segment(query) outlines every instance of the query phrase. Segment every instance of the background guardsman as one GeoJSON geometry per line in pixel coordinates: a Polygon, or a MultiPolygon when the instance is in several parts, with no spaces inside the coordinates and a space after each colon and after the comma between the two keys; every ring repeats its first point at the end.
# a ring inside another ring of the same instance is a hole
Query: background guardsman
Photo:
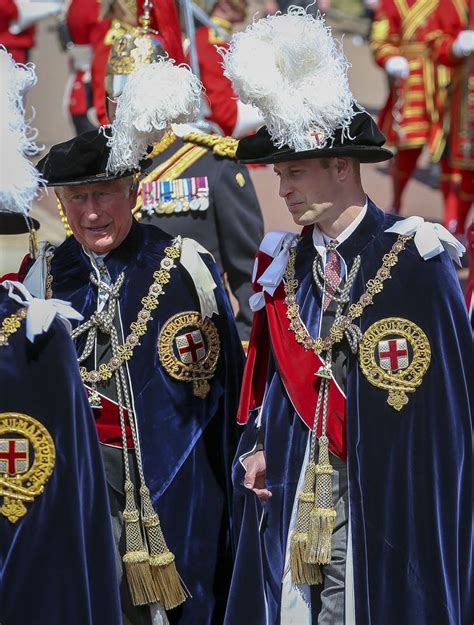
{"type": "MultiPolygon", "coordinates": [[[[263,219],[254,188],[246,167],[235,162],[235,150],[238,142],[232,138],[206,134],[189,125],[179,127],[180,138],[170,129],[149,155],[153,162],[140,174],[139,196],[133,213],[136,219],[157,225],[172,236],[180,235],[195,239],[212,254],[222,273],[226,275],[229,286],[239,305],[236,321],[241,339],[248,340],[252,318],[248,299],[252,293],[251,284],[254,257],[263,234],[263,219]]],[[[160,43],[150,30],[142,29],[140,36],[127,34],[116,39],[112,47],[107,69],[106,88],[110,121],[114,118],[114,103],[121,95],[128,75],[139,67],[139,63],[123,62],[125,56],[131,60],[137,58],[134,51],[137,46],[154,46],[156,53],[145,59],[145,63],[155,62],[165,53],[160,43]]],[[[149,98],[149,85],[144,88],[149,98]]]]}
{"type": "MultiPolygon", "coordinates": [[[[148,26],[159,34],[159,39],[171,58],[178,64],[185,61],[182,45],[180,25],[175,0],[161,0],[158,7],[150,0],[101,0],[101,16],[104,20],[109,21],[109,26],[103,38],[94,45],[92,68],[92,81],[93,101],[97,117],[100,124],[108,124],[104,83],[111,47],[116,38],[123,35],[138,26],[138,16],[143,15],[142,7],[146,7],[150,18],[148,26]]],[[[125,56],[124,74],[128,73],[126,65],[129,61],[125,56]]]]}
{"type": "Polygon", "coordinates": [[[450,187],[449,201],[445,203],[444,223],[447,228],[454,233],[462,235],[466,229],[469,210],[474,200],[474,8],[472,0],[446,1],[441,2],[436,12],[432,15],[430,40],[435,63],[442,63],[451,68],[452,74],[449,90],[449,98],[446,104],[445,121],[444,126],[447,133],[447,159],[450,187]]]}
{"type": "MultiPolygon", "coordinates": [[[[68,319],[82,319],[65,301],[33,299],[21,283],[9,281],[0,286],[0,578],[0,622],[12,625],[49,625],[63,623],[71,625],[119,625],[121,621],[112,536],[103,467],[92,415],[81,383],[68,319]]],[[[28,212],[39,185],[39,176],[26,156],[38,152],[24,119],[23,95],[37,81],[32,67],[17,66],[4,49],[0,49],[0,133],[2,149],[8,154],[9,166],[0,172],[0,230],[1,234],[27,232],[32,226],[28,212]]]]}
{"type": "Polygon", "coordinates": [[[194,241],[179,237],[174,239],[156,227],[135,222],[131,210],[136,203],[137,187],[133,174],[150,144],[157,141],[172,122],[184,122],[197,112],[201,95],[199,83],[189,70],[164,59],[132,73],[119,100],[113,127],[92,131],[53,147],[38,166],[49,186],[55,187],[73,234],[57,250],[46,245],[24,281],[35,290],[70,300],[86,320],[73,330],[84,385],[88,388],[106,468],[118,559],[126,569],[120,585],[123,615],[134,624],[166,623],[176,624],[223,622],[232,565],[230,510],[230,468],[236,445],[235,415],[243,356],[232,313],[216,267],[205,250],[194,241]],[[135,87],[135,81],[155,86],[151,109],[135,87]]]}
{"type": "Polygon", "coordinates": [[[31,49],[35,43],[35,24],[39,21],[52,15],[56,15],[62,12],[63,6],[62,1],[48,0],[43,0],[39,2],[35,0],[2,0],[0,7],[0,45],[4,45],[11,54],[17,63],[26,63],[29,59],[29,54],[31,49]]]}
{"type": "Polygon", "coordinates": [[[207,120],[217,125],[223,134],[239,138],[257,129],[263,123],[257,109],[241,102],[236,95],[231,83],[224,74],[222,67],[222,58],[217,48],[226,49],[234,28],[245,20],[247,8],[247,0],[204,0],[197,3],[209,14],[214,26],[202,25],[196,31],[195,43],[199,69],[199,76],[205,89],[204,112],[207,120]]]}
{"type": "Polygon", "coordinates": [[[403,192],[416,167],[419,158],[424,146],[429,144],[434,153],[440,140],[440,132],[438,123],[440,102],[444,97],[447,78],[447,69],[434,64],[425,40],[429,30],[430,17],[437,7],[440,0],[381,0],[376,11],[370,34],[370,46],[375,60],[387,73],[389,84],[389,92],[387,100],[379,115],[378,125],[387,137],[389,143],[396,148],[396,156],[392,163],[391,173],[393,184],[392,208],[398,213],[401,209],[403,192]]]}
{"type": "Polygon", "coordinates": [[[290,214],[302,233],[270,232],[263,239],[257,258],[252,306],[255,311],[238,417],[245,426],[234,465],[238,547],[225,625],[277,625],[282,623],[346,625],[352,623],[379,625],[464,624],[472,622],[472,424],[474,351],[470,326],[454,265],[465,248],[444,228],[415,216],[405,219],[384,213],[364,194],[359,165],[387,160],[392,153],[383,147],[385,139],[370,116],[356,104],[347,84],[347,61],[322,18],[294,8],[287,14],[259,20],[234,37],[223,64],[242,98],[261,108],[266,124],[257,134],[240,140],[236,156],[246,162],[272,163],[290,214]],[[258,52],[260,64],[250,63],[258,52]]]}
{"type": "Polygon", "coordinates": [[[102,43],[110,25],[110,21],[100,20],[100,6],[97,0],[71,0],[66,13],[63,29],[64,45],[68,54],[70,74],[66,87],[65,99],[75,130],[77,134],[93,129],[98,125],[93,103],[91,79],[91,67],[94,48],[102,43]]]}

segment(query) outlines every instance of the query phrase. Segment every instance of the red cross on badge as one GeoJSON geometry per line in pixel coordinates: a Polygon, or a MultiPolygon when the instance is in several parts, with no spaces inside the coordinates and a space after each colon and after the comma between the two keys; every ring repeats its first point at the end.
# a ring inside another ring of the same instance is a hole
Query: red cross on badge
{"type": "Polygon", "coordinates": [[[186,364],[196,363],[204,358],[206,354],[206,349],[202,335],[200,330],[195,330],[176,337],[176,343],[181,361],[186,364]]]}
{"type": "Polygon", "coordinates": [[[395,371],[408,368],[409,364],[407,341],[403,338],[398,338],[396,339],[392,339],[379,341],[378,346],[378,350],[379,360],[381,368],[390,371],[395,371]]]}
{"type": "Polygon", "coordinates": [[[29,466],[28,444],[28,440],[24,439],[13,439],[0,439],[0,474],[14,475],[24,473],[28,470],[29,466]]]}

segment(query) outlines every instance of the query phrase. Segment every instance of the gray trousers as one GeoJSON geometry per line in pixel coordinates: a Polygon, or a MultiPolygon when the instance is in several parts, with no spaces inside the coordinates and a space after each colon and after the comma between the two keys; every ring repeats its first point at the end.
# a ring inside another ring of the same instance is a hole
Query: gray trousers
{"type": "Polygon", "coordinates": [[[320,596],[321,607],[317,619],[317,625],[344,625],[345,619],[345,587],[348,517],[348,490],[347,467],[346,463],[335,456],[331,454],[331,463],[334,469],[333,478],[333,496],[337,514],[332,539],[332,555],[330,564],[321,568],[324,575],[323,587],[320,596]]]}

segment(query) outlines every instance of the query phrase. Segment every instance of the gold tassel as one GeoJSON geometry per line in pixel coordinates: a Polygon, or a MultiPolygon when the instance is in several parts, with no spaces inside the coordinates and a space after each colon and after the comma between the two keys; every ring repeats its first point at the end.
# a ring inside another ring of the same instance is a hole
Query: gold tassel
{"type": "Polygon", "coordinates": [[[307,563],[304,557],[308,535],[308,531],[311,511],[314,506],[315,496],[314,491],[316,468],[315,462],[308,462],[305,472],[303,490],[298,493],[298,505],[296,522],[294,531],[291,538],[290,549],[290,565],[292,580],[294,584],[307,584],[314,585],[322,582],[322,576],[318,565],[307,563]]]}
{"type": "Polygon", "coordinates": [[[143,485],[140,490],[144,510],[143,523],[145,527],[150,551],[150,568],[156,591],[159,597],[159,601],[166,610],[174,608],[182,603],[186,600],[187,595],[176,567],[174,554],[168,548],[161,527],[158,515],[154,510],[152,505],[148,488],[143,485]]]}
{"type": "Polygon", "coordinates": [[[123,517],[125,530],[126,552],[123,557],[123,561],[131,597],[134,606],[138,606],[153,603],[159,600],[152,577],[149,559],[149,555],[144,544],[140,524],[140,518],[139,513],[136,507],[133,483],[129,480],[125,480],[125,487],[126,503],[123,517]]]}
{"type": "Polygon", "coordinates": [[[332,487],[332,479],[333,469],[330,463],[327,436],[320,437],[318,463],[315,468],[316,476],[315,503],[310,515],[308,537],[304,559],[309,564],[325,565],[330,563],[331,559],[332,535],[334,528],[336,516],[336,511],[333,506],[332,487]]]}

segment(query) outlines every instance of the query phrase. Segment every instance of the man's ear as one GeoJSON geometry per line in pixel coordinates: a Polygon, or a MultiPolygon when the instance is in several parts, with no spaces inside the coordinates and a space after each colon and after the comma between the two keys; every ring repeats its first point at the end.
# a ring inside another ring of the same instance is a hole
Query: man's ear
{"type": "Polygon", "coordinates": [[[136,205],[139,188],[138,182],[135,182],[131,185],[130,190],[130,198],[132,210],[136,205]]]}
{"type": "Polygon", "coordinates": [[[64,204],[62,200],[61,193],[61,187],[57,187],[54,191],[57,200],[57,204],[60,205],[64,213],[65,213],[65,208],[64,204]]]}
{"type": "Polygon", "coordinates": [[[350,162],[350,158],[340,157],[336,157],[336,168],[338,180],[342,181],[346,179],[351,168],[350,162]]]}

